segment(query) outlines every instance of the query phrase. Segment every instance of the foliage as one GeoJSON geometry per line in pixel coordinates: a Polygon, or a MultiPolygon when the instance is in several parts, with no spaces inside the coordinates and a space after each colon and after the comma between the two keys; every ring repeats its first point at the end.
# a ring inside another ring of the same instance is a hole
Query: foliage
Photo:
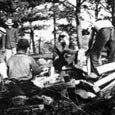
{"type": "MultiPolygon", "coordinates": [[[[67,20],[67,24],[60,24],[56,23],[56,31],[63,31],[67,33],[71,37],[72,34],[77,34],[77,30],[76,26],[78,25],[73,24],[73,21],[77,20],[78,17],[76,15],[76,7],[70,3],[66,0],[63,1],[59,0],[1,0],[0,3],[1,8],[0,17],[0,24],[3,25],[3,23],[8,17],[12,17],[14,21],[18,22],[21,26],[21,29],[24,30],[30,28],[28,27],[27,27],[23,29],[23,23],[28,21],[30,22],[30,26],[33,21],[42,20],[49,20],[53,18],[55,13],[56,20],[57,22],[61,19],[65,19],[67,20]],[[53,6],[53,4],[50,6],[52,7],[48,9],[46,3],[55,3],[53,6]],[[43,9],[37,9],[36,6],[40,6],[41,4],[45,6],[44,7],[43,9]]],[[[81,6],[84,2],[88,2],[92,4],[90,8],[88,7],[90,6],[83,5],[84,9],[87,9],[89,15],[91,15],[90,10],[92,10],[96,12],[95,14],[96,16],[102,7],[103,7],[109,11],[110,9],[110,5],[108,5],[108,2],[104,0],[79,0],[81,6]],[[102,4],[106,2],[107,3],[106,5],[102,4]],[[97,3],[97,8],[96,6],[97,3]]],[[[43,27],[37,27],[40,25],[35,25],[34,29],[39,29],[37,30],[44,29],[44,24],[43,27]]],[[[80,5],[79,8],[82,8],[80,5]]]]}
{"type": "Polygon", "coordinates": [[[66,31],[64,32],[68,33],[69,37],[70,36],[71,38],[72,34],[76,34],[76,27],[71,24],[66,24],[68,25],[60,24],[62,25],[58,25],[58,29],[61,31],[66,31]]]}
{"type": "Polygon", "coordinates": [[[52,53],[53,53],[53,44],[50,41],[44,42],[42,40],[38,40],[37,43],[36,43],[37,45],[36,45],[36,50],[41,52],[36,52],[36,53],[40,53],[40,54],[50,54],[53,55],[52,53]],[[41,46],[39,47],[39,45],[41,46]],[[39,48],[40,48],[40,49],[39,48]]]}

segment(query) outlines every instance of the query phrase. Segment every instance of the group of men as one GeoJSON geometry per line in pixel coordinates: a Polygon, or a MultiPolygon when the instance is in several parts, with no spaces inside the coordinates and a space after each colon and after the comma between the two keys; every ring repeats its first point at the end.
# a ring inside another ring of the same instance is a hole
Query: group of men
{"type": "Polygon", "coordinates": [[[2,53],[6,54],[5,55],[5,58],[1,56],[2,61],[0,64],[0,71],[1,77],[0,77],[1,79],[3,75],[3,79],[6,78],[6,80],[10,80],[10,82],[5,86],[9,88],[9,93],[6,92],[5,95],[3,92],[2,94],[0,93],[3,97],[5,96],[12,95],[13,97],[18,95],[22,95],[31,96],[35,94],[36,92],[40,92],[40,88],[36,87],[31,80],[34,79],[35,75],[37,75],[41,73],[42,71],[42,67],[37,64],[33,57],[29,56],[27,53],[28,49],[30,46],[30,44],[28,40],[24,38],[20,38],[18,37],[18,33],[17,29],[16,29],[12,27],[14,23],[13,24],[12,19],[8,19],[6,23],[5,23],[8,27],[6,30],[2,28],[0,28],[1,32],[2,41],[2,45],[1,47],[2,53]],[[4,71],[2,71],[2,69],[7,69],[4,71]],[[3,66],[5,67],[7,68],[3,68],[3,66]],[[11,82],[15,82],[14,84],[11,82]],[[4,63],[3,61],[4,59],[4,63]],[[6,72],[8,73],[5,73],[6,72]],[[29,89],[31,90],[28,90],[29,89]]]}
{"type": "Polygon", "coordinates": [[[41,71],[41,69],[36,62],[32,57],[27,55],[27,49],[28,49],[30,45],[28,40],[23,38],[21,38],[19,39],[18,33],[18,29],[13,27],[14,23],[13,23],[12,19],[8,19],[5,23],[7,26],[7,28],[6,29],[0,28],[1,31],[0,31],[2,39],[1,38],[2,43],[1,46],[2,44],[1,48],[2,52],[5,56],[6,57],[2,57],[0,58],[4,58],[7,68],[7,75],[10,79],[23,80],[28,80],[32,79],[33,76],[40,73],[41,71]]]}
{"type": "MultiPolygon", "coordinates": [[[[115,30],[112,24],[112,23],[109,18],[106,17],[106,15],[101,14],[98,18],[95,23],[92,24],[92,28],[91,30],[89,44],[87,52],[86,50],[86,55],[90,57],[91,61],[91,73],[97,74],[98,76],[97,67],[101,65],[102,65],[101,59],[101,55],[104,49],[106,49],[107,55],[107,59],[109,63],[115,61],[115,30]]],[[[57,49],[62,51],[59,52],[65,51],[69,51],[67,52],[70,53],[70,54],[74,52],[75,55],[76,50],[74,50],[70,48],[69,47],[68,42],[64,41],[64,36],[59,36],[59,43],[57,45],[59,46],[55,46],[59,48],[57,49]],[[60,45],[58,45],[60,42],[61,46],[60,48],[60,45]]],[[[64,62],[63,60],[61,64],[65,63],[64,62]]],[[[56,63],[56,65],[61,65],[57,63],[56,63]]],[[[83,47],[82,45],[82,47],[81,50],[83,47]]]]}
{"type": "MultiPolygon", "coordinates": [[[[2,50],[5,51],[6,49],[6,61],[7,65],[8,77],[12,79],[23,80],[28,80],[32,79],[33,75],[38,74],[42,71],[42,70],[38,64],[36,64],[35,60],[31,57],[27,55],[26,54],[27,50],[29,46],[29,43],[27,39],[19,39],[18,36],[18,31],[14,28],[12,27],[13,23],[11,19],[8,19],[5,24],[9,27],[4,31],[2,35],[3,39],[3,43],[2,50]],[[12,54],[16,54],[12,56],[11,56],[12,54]]],[[[93,46],[88,49],[90,49],[88,53],[91,58],[92,66],[92,72],[96,73],[97,75],[96,67],[100,65],[99,60],[103,48],[107,48],[109,53],[108,54],[108,58],[109,62],[111,62],[115,61],[115,32],[114,28],[112,24],[109,19],[99,18],[94,25],[93,30],[92,32],[95,33],[96,31],[96,37],[94,36],[95,34],[93,34],[92,38],[94,38],[95,37],[94,43],[93,41],[93,46]]],[[[62,42],[62,44],[63,48],[67,50],[70,53],[75,54],[75,50],[71,50],[66,47],[66,43],[62,42]]],[[[60,37],[60,43],[62,40],[63,36],[60,37]]]]}
{"type": "Polygon", "coordinates": [[[97,74],[98,74],[97,70],[96,68],[102,64],[100,60],[101,55],[104,49],[105,51],[106,49],[107,54],[107,57],[108,63],[113,62],[115,61],[115,30],[110,19],[102,14],[101,14],[94,24],[93,24],[91,36],[91,41],[89,47],[89,55],[91,59],[92,71],[93,72],[97,74]]]}
{"type": "Polygon", "coordinates": [[[1,43],[2,41],[1,45],[2,49],[1,49],[4,54],[5,52],[5,60],[8,61],[8,60],[11,56],[12,55],[16,53],[16,44],[18,40],[18,28],[14,28],[13,26],[14,24],[11,18],[9,18],[5,23],[5,28],[1,27],[0,30],[0,34],[2,35],[1,38],[1,43]]]}

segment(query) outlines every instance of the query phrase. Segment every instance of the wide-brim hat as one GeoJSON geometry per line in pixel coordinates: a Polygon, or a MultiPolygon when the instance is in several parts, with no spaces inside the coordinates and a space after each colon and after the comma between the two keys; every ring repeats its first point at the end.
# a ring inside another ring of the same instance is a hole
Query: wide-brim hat
{"type": "Polygon", "coordinates": [[[9,18],[5,23],[7,25],[13,25],[14,24],[12,20],[12,19],[9,18]]]}
{"type": "Polygon", "coordinates": [[[30,46],[29,41],[27,39],[21,38],[18,40],[17,46],[21,48],[26,48],[30,46]]]}

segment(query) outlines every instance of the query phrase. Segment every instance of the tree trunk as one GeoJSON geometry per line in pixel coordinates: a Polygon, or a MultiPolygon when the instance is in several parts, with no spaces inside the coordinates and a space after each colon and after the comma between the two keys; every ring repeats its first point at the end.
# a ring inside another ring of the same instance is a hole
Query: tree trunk
{"type": "Polygon", "coordinates": [[[39,40],[39,54],[41,54],[41,37],[39,40]]]}
{"type": "MultiPolygon", "coordinates": [[[[55,7],[55,3],[53,1],[53,19],[54,31],[54,48],[56,44],[56,13],[55,9],[56,11],[55,7]]],[[[53,61],[55,58],[55,51],[53,51],[53,61]]]]}
{"type": "Polygon", "coordinates": [[[34,55],[36,52],[34,39],[34,31],[32,27],[31,27],[30,31],[31,30],[30,34],[32,42],[33,51],[34,55]]]}
{"type": "Polygon", "coordinates": [[[77,35],[77,40],[79,50],[81,47],[82,49],[82,29],[80,19],[80,12],[81,0],[76,0],[76,21],[77,35]]]}
{"type": "Polygon", "coordinates": [[[113,0],[112,1],[112,5],[111,3],[112,9],[112,23],[115,28],[115,1],[113,0]]]}
{"type": "Polygon", "coordinates": [[[96,21],[97,20],[99,11],[98,7],[99,5],[99,0],[97,0],[96,3],[95,16],[96,21]]]}

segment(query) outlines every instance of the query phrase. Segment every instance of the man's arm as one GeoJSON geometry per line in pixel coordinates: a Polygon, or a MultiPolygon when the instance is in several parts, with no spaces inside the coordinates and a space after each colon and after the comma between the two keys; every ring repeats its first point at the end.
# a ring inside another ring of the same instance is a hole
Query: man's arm
{"type": "Polygon", "coordinates": [[[66,52],[72,55],[75,54],[76,54],[76,50],[71,49],[67,47],[64,49],[64,52],[66,52]]]}
{"type": "Polygon", "coordinates": [[[15,34],[16,44],[18,42],[19,36],[18,29],[15,29],[15,34]]]}
{"type": "Polygon", "coordinates": [[[2,36],[2,51],[5,52],[5,47],[6,35],[4,33],[2,36]]]}
{"type": "Polygon", "coordinates": [[[90,38],[88,45],[89,49],[88,49],[89,51],[92,47],[94,39],[95,32],[96,32],[95,28],[92,28],[92,30],[90,38]]]}
{"type": "Polygon", "coordinates": [[[35,75],[40,74],[42,72],[42,68],[38,65],[32,57],[30,57],[31,61],[32,74],[33,73],[35,75]]]}

